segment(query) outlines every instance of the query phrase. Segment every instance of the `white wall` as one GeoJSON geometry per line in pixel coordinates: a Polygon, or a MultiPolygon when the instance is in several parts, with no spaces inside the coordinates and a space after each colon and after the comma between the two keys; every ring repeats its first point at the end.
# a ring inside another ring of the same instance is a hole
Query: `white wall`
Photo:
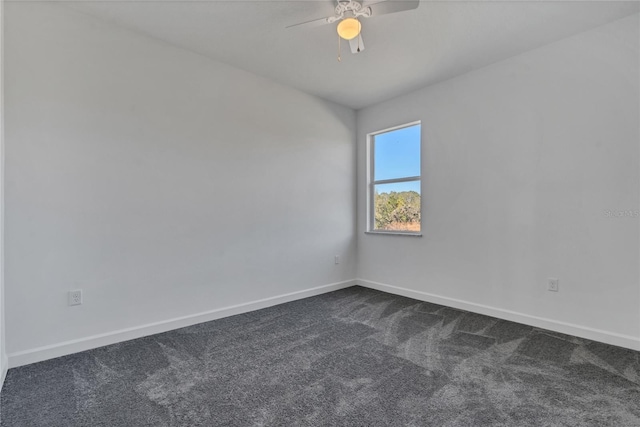
{"type": "Polygon", "coordinates": [[[4,169],[5,171],[4,162],[4,0],[0,0],[0,392],[2,389],[8,366],[7,361],[5,341],[4,300],[4,169]]]}
{"type": "Polygon", "coordinates": [[[640,349],[639,206],[639,43],[638,14],[424,89],[359,111],[358,116],[358,276],[362,284],[382,289],[640,349]],[[365,235],[366,171],[365,134],[415,120],[423,120],[423,238],[365,235]],[[561,286],[559,294],[546,291],[546,278],[557,277],[561,286]],[[605,211],[634,211],[634,217],[607,218],[605,211]]]}
{"type": "MultiPolygon", "coordinates": [[[[267,80],[51,4],[18,2],[6,5],[6,297],[7,347],[11,366],[134,336],[128,329],[353,279],[355,275],[355,112],[267,80]],[[83,288],[85,304],[68,308],[67,290],[83,288]],[[340,265],[333,264],[335,254],[342,256],[340,265]],[[99,335],[122,331],[111,338],[99,335]]],[[[305,293],[268,301],[264,305],[309,294],[305,293]]],[[[250,304],[225,313],[258,307],[250,304]]],[[[185,320],[181,323],[205,320],[206,316],[185,320]]],[[[166,330],[182,324],[159,325],[166,330]]]]}

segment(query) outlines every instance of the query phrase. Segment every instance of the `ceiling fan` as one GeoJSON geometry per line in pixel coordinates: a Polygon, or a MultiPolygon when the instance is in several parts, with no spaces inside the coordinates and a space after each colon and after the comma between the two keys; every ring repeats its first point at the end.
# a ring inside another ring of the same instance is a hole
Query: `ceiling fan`
{"type": "Polygon", "coordinates": [[[367,0],[361,2],[354,0],[337,0],[337,4],[334,11],[334,15],[328,17],[287,26],[286,28],[300,28],[313,27],[338,22],[337,31],[340,37],[349,41],[351,52],[355,54],[364,50],[364,44],[361,32],[361,25],[359,18],[365,18],[415,9],[419,6],[419,0],[406,0],[400,1],[392,0],[367,2],[367,0]]]}

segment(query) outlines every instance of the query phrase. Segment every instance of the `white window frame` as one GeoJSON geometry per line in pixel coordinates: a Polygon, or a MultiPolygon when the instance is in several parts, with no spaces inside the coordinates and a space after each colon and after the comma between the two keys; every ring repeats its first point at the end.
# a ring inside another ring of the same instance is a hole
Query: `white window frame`
{"type": "MultiPolygon", "coordinates": [[[[422,213],[420,218],[420,231],[386,230],[379,230],[375,229],[375,218],[374,197],[375,185],[384,184],[419,181],[420,183],[420,211],[422,212],[422,160],[420,163],[420,175],[416,176],[381,180],[374,180],[375,150],[375,137],[378,135],[421,124],[421,120],[418,120],[367,134],[367,206],[367,225],[366,234],[393,235],[399,235],[421,237],[423,225],[422,223],[422,213]]],[[[422,158],[422,126],[420,132],[420,155],[422,158]]]]}

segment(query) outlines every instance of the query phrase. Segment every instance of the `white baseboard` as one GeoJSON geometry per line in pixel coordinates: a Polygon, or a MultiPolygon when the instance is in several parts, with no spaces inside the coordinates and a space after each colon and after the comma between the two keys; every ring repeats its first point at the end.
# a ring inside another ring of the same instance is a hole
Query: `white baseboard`
{"type": "Polygon", "coordinates": [[[307,289],[267,298],[172,319],[87,337],[32,349],[8,354],[8,365],[3,363],[4,367],[12,368],[100,347],[142,337],[165,332],[180,328],[273,306],[350,287],[356,285],[355,280],[348,280],[307,289]]]}
{"type": "Polygon", "coordinates": [[[8,360],[6,355],[2,354],[0,357],[1,361],[0,366],[1,366],[0,373],[0,393],[1,393],[8,369],[8,360]]]}
{"type": "Polygon", "coordinates": [[[362,279],[356,279],[357,284],[361,286],[432,303],[443,305],[459,309],[528,325],[604,343],[640,351],[640,337],[629,336],[559,321],[498,308],[461,300],[440,296],[428,293],[395,286],[362,279]]]}

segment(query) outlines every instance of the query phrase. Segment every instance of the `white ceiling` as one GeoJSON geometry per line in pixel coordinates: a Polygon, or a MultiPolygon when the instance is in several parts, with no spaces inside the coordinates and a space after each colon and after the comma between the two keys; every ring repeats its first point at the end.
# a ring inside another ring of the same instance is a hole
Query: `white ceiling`
{"type": "Polygon", "coordinates": [[[551,42],[638,12],[640,2],[584,1],[435,1],[423,0],[416,10],[364,19],[362,33],[367,49],[356,55],[349,54],[348,43],[342,43],[342,62],[337,61],[338,39],[334,24],[311,28],[284,29],[289,25],[331,15],[335,4],[331,0],[305,1],[242,1],[84,1],[67,3],[70,7],[214,59],[294,87],[311,94],[357,109],[469,71],[551,42]]]}

